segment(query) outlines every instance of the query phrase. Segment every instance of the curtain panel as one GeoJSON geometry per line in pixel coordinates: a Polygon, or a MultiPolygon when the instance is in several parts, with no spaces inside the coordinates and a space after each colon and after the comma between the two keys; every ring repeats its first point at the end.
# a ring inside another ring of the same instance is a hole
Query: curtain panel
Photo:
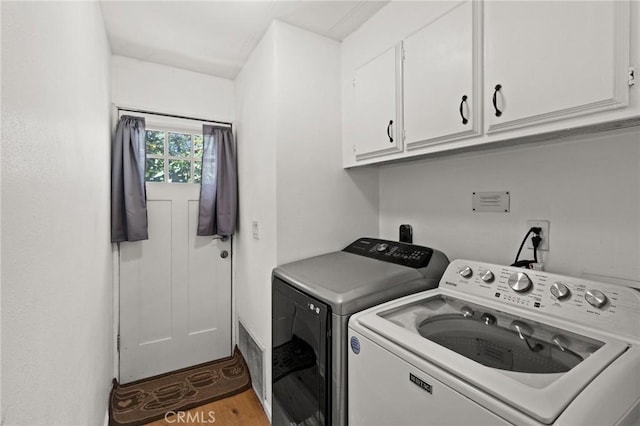
{"type": "Polygon", "coordinates": [[[202,163],[202,174],[197,235],[205,236],[212,235],[218,235],[224,237],[230,237],[235,232],[238,200],[237,195],[237,168],[232,129],[227,127],[208,125],[203,125],[203,137],[204,141],[202,163]]]}
{"type": "Polygon", "coordinates": [[[148,240],[145,178],[146,147],[145,140],[145,118],[125,115],[119,119],[112,148],[111,203],[111,236],[112,242],[148,240]]]}

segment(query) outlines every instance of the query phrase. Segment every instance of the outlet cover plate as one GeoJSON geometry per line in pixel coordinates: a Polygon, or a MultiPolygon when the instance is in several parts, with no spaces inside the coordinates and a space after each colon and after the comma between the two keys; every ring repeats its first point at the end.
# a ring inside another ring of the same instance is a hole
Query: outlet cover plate
{"type": "MultiPolygon", "coordinates": [[[[539,245],[538,250],[543,251],[549,251],[549,237],[550,221],[546,220],[527,220],[526,225],[527,223],[526,233],[532,227],[539,227],[542,229],[541,236],[542,238],[540,246],[539,245]]],[[[527,248],[533,249],[532,238],[535,234],[531,234],[527,241],[527,248]]]]}

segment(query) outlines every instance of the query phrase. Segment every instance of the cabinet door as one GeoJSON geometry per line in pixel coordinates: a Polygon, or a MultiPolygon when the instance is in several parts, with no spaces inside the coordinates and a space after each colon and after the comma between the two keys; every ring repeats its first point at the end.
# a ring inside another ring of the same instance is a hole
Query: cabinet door
{"type": "Polygon", "coordinates": [[[410,149],[473,136],[481,133],[480,110],[482,103],[480,98],[481,88],[480,62],[481,56],[481,19],[478,2],[465,1],[460,3],[403,42],[404,51],[403,78],[404,122],[407,148],[410,149]]]}
{"type": "Polygon", "coordinates": [[[355,142],[356,159],[363,159],[400,151],[403,149],[401,114],[397,110],[399,91],[398,92],[400,64],[398,62],[401,46],[399,45],[394,48],[388,50],[356,70],[354,82],[356,115],[355,142]]]}
{"type": "Polygon", "coordinates": [[[628,102],[627,71],[629,64],[629,1],[513,1],[491,1],[485,3],[485,114],[488,133],[517,128],[626,106],[628,102]]]}

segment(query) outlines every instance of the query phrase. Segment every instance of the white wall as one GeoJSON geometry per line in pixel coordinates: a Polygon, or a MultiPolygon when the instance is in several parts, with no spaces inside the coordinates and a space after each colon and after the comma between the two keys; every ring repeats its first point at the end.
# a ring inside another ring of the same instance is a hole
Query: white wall
{"type": "Polygon", "coordinates": [[[2,335],[2,424],[56,424],[79,425],[103,424],[111,381],[112,346],[111,251],[109,228],[110,122],[110,52],[99,7],[96,2],[2,2],[2,335]]]}
{"type": "MultiPolygon", "coordinates": [[[[511,264],[526,230],[526,219],[550,220],[550,251],[541,255],[547,271],[579,276],[584,272],[629,279],[640,280],[640,129],[631,130],[606,133],[543,144],[488,150],[380,168],[380,232],[382,238],[395,238],[399,224],[410,223],[414,226],[414,242],[442,249],[451,259],[465,258],[502,264],[511,264]],[[473,191],[509,191],[511,195],[510,213],[474,213],[470,206],[473,191]]],[[[531,250],[523,250],[524,259],[532,258],[531,250]]]]}
{"type": "Polygon", "coordinates": [[[238,318],[267,350],[264,358],[267,408],[271,405],[271,269],[279,264],[301,258],[340,249],[359,236],[377,234],[377,169],[348,172],[341,169],[340,47],[338,43],[283,23],[274,22],[236,80],[238,152],[240,172],[240,224],[235,240],[234,263],[238,318]],[[252,221],[259,221],[260,241],[252,238],[252,221]]]}
{"type": "Polygon", "coordinates": [[[275,100],[276,96],[275,75],[275,29],[271,26],[254,51],[236,79],[237,118],[236,125],[239,184],[239,216],[237,233],[234,237],[234,248],[233,261],[235,304],[238,318],[263,347],[270,347],[270,279],[271,271],[277,260],[276,198],[276,115],[275,100]],[[257,221],[259,225],[259,240],[252,238],[252,221],[257,221]]]}
{"type": "Polygon", "coordinates": [[[340,43],[284,23],[277,23],[277,51],[276,71],[277,87],[277,237],[278,265],[326,252],[340,250],[360,236],[377,234],[377,169],[363,169],[348,171],[342,169],[340,63],[340,43]]]}
{"type": "Polygon", "coordinates": [[[115,55],[111,59],[112,91],[112,101],[116,106],[125,107],[198,118],[232,122],[235,116],[235,106],[234,83],[230,80],[208,75],[143,61],[121,56],[115,55]]]}

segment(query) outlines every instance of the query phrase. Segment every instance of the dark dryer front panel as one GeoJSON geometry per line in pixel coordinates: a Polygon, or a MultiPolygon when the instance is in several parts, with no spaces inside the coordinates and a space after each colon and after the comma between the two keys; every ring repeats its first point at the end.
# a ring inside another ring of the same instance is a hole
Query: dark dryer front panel
{"type": "Polygon", "coordinates": [[[329,425],[331,422],[329,398],[330,368],[330,358],[326,355],[330,354],[330,310],[327,305],[293,288],[274,276],[272,291],[272,381],[273,409],[272,422],[273,426],[302,424],[309,425],[329,425]]]}

